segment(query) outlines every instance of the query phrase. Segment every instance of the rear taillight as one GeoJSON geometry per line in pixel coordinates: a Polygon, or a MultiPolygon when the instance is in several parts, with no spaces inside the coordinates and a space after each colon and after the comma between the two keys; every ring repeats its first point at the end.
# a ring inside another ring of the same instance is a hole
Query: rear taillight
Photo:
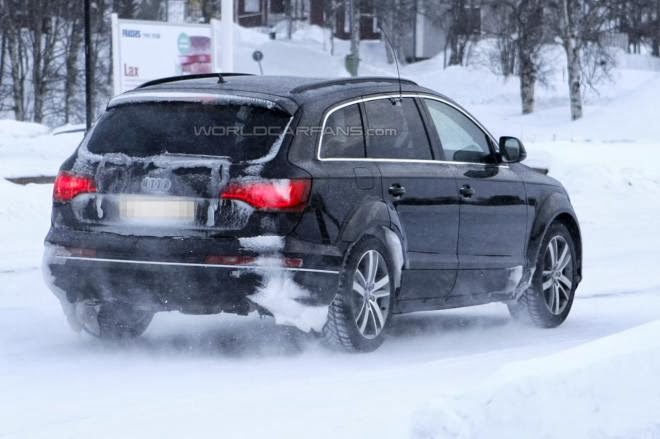
{"type": "Polygon", "coordinates": [[[306,206],[309,196],[311,185],[311,181],[306,179],[297,179],[293,180],[267,180],[245,181],[232,181],[228,186],[221,194],[221,198],[226,199],[230,199],[243,201],[259,210],[275,211],[279,210],[298,211],[302,211],[306,206]]]}
{"type": "Polygon", "coordinates": [[[69,201],[79,194],[96,192],[96,186],[92,177],[86,176],[75,175],[68,172],[60,172],[57,177],[54,184],[53,197],[55,201],[65,202],[69,201]]]}

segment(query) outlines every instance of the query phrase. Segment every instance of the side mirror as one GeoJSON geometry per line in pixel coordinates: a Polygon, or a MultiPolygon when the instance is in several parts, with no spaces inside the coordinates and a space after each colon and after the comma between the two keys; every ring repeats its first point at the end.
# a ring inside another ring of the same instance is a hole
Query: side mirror
{"type": "Polygon", "coordinates": [[[518,139],[514,137],[503,136],[499,140],[499,147],[502,158],[505,163],[517,163],[523,161],[526,157],[526,151],[522,142],[518,139]]]}

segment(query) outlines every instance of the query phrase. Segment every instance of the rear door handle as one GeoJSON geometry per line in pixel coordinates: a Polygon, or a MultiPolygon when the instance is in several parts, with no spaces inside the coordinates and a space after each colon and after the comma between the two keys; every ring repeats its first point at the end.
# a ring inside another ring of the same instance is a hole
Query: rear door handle
{"type": "Polygon", "coordinates": [[[397,183],[395,183],[390,186],[388,190],[391,195],[397,198],[401,197],[406,194],[406,188],[397,183]]]}
{"type": "Polygon", "coordinates": [[[464,185],[459,189],[459,193],[465,198],[470,198],[475,194],[475,190],[468,185],[464,185]]]}

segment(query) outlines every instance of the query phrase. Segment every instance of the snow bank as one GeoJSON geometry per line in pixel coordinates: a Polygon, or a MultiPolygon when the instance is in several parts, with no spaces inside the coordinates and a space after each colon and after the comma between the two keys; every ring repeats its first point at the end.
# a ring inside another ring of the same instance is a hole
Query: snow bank
{"type": "Polygon", "coordinates": [[[49,128],[47,126],[30,122],[21,122],[13,120],[0,120],[0,138],[6,141],[15,138],[27,138],[36,137],[41,135],[45,135],[49,132],[49,128]]]}
{"type": "Polygon", "coordinates": [[[420,439],[443,438],[498,438],[523,437],[548,438],[572,437],[587,438],[654,438],[660,436],[660,340],[660,319],[653,322],[552,355],[507,365],[482,385],[460,396],[431,401],[413,413],[411,437],[420,439]]]}
{"type": "Polygon", "coordinates": [[[305,41],[312,41],[317,43],[322,44],[328,39],[328,32],[323,28],[317,25],[309,25],[301,28],[295,31],[292,36],[292,39],[296,40],[305,41]]]}
{"type": "Polygon", "coordinates": [[[52,135],[48,126],[27,122],[19,122],[11,120],[0,120],[0,177],[45,176],[55,176],[62,162],[71,155],[82,138],[83,133],[79,132],[52,135]]]}
{"type": "Polygon", "coordinates": [[[31,184],[24,186],[11,183],[0,176],[0,242],[2,246],[2,253],[0,261],[0,272],[9,272],[35,268],[40,265],[43,248],[43,239],[49,229],[52,194],[52,186],[31,184]]]}

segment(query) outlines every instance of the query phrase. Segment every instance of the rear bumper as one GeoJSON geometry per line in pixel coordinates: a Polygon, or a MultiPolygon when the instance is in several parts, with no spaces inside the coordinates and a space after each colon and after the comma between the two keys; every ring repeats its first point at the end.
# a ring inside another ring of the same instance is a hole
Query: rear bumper
{"type": "MultiPolygon", "coordinates": [[[[287,244],[283,246],[284,250],[265,255],[245,250],[241,254],[251,254],[263,257],[251,265],[232,265],[205,263],[203,258],[209,255],[189,242],[188,250],[184,255],[171,248],[169,252],[161,251],[147,253],[135,250],[130,258],[128,252],[98,240],[83,242],[79,239],[73,240],[73,245],[63,245],[62,239],[55,239],[52,230],[47,239],[43,265],[50,288],[61,299],[70,303],[123,302],[145,310],[158,311],[177,310],[185,313],[200,314],[218,313],[222,311],[243,314],[255,309],[256,305],[249,297],[267,287],[271,281],[293,281],[302,293],[293,299],[302,305],[317,306],[328,305],[333,299],[338,287],[339,271],[336,266],[340,260],[336,255],[286,253],[287,244]],[[302,258],[306,263],[300,268],[282,266],[278,261],[291,254],[302,258]]],[[[238,251],[235,240],[228,240],[223,244],[217,240],[212,241],[214,254],[235,255],[238,251]]],[[[159,238],[162,243],[168,240],[159,238]]]]}

